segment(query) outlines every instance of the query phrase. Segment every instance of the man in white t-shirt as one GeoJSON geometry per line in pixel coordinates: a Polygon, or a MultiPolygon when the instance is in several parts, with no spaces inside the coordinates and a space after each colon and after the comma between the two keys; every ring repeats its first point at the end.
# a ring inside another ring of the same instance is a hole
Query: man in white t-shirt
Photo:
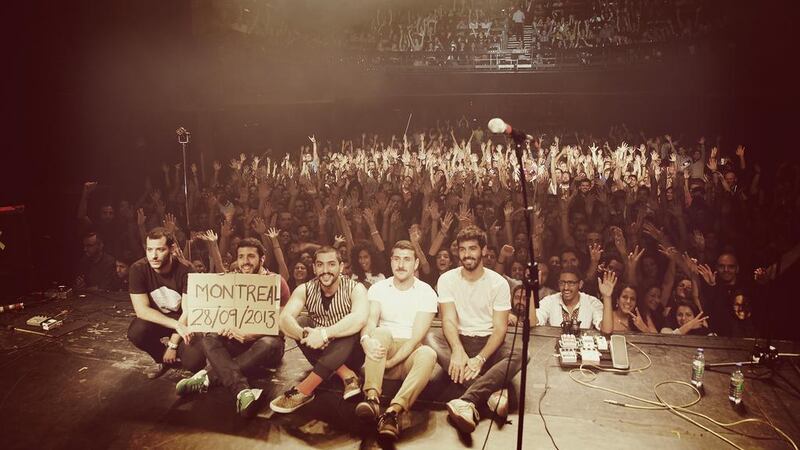
{"type": "Polygon", "coordinates": [[[603,316],[603,303],[597,298],[579,291],[583,285],[580,274],[573,268],[563,268],[559,276],[559,291],[542,299],[536,312],[537,326],[561,326],[563,321],[578,320],[582,329],[595,328],[599,331],[603,316]]]}
{"type": "Polygon", "coordinates": [[[364,390],[365,400],[356,405],[356,413],[359,417],[370,420],[378,419],[378,431],[380,435],[396,440],[401,430],[401,417],[411,406],[428,383],[436,364],[436,351],[420,343],[426,335],[437,310],[438,299],[434,290],[426,283],[416,278],[414,274],[420,263],[411,241],[401,240],[394,245],[390,259],[393,276],[378,282],[370,287],[367,295],[370,302],[370,311],[367,323],[361,333],[361,341],[366,357],[364,390]],[[402,379],[403,383],[384,414],[380,415],[379,398],[383,379],[402,379]]]}
{"type": "Polygon", "coordinates": [[[432,335],[431,340],[436,351],[440,365],[445,368],[452,382],[468,387],[462,396],[447,403],[448,412],[452,422],[461,432],[470,433],[475,429],[479,416],[476,405],[487,403],[490,410],[504,417],[508,412],[508,402],[504,384],[520,370],[522,358],[519,349],[512,350],[512,346],[505,341],[509,313],[511,309],[510,290],[508,283],[502,275],[483,267],[482,256],[486,249],[486,233],[476,226],[468,226],[457,234],[458,251],[461,267],[445,272],[438,280],[438,290],[443,332],[446,343],[437,335],[432,335]]]}

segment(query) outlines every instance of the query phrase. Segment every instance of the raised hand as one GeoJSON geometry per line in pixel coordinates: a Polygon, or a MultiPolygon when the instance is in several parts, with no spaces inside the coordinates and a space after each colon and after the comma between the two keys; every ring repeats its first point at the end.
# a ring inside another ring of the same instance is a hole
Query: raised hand
{"type": "Polygon", "coordinates": [[[502,259],[503,261],[507,261],[511,259],[513,256],[515,252],[515,248],[508,244],[504,244],[500,251],[500,255],[498,255],[503,257],[497,259],[502,259]]]}
{"type": "Polygon", "coordinates": [[[661,244],[658,244],[659,250],[659,252],[666,256],[668,258],[672,260],[675,260],[678,256],[678,252],[676,248],[672,246],[665,246],[661,244]]]}
{"type": "Polygon", "coordinates": [[[742,145],[738,145],[736,150],[735,153],[739,158],[744,157],[746,148],[742,145]]]}
{"type": "Polygon", "coordinates": [[[192,163],[190,167],[192,174],[197,175],[198,171],[198,168],[196,164],[194,163],[192,163]]]}
{"type": "Polygon", "coordinates": [[[600,261],[603,251],[604,251],[601,245],[597,243],[593,243],[588,246],[589,248],[590,259],[593,263],[597,263],[600,261]]]}
{"type": "Polygon", "coordinates": [[[666,240],[663,232],[655,227],[651,222],[645,222],[642,227],[644,233],[650,236],[654,239],[659,242],[663,242],[666,240]]]}
{"type": "Polygon", "coordinates": [[[603,298],[610,298],[613,294],[614,288],[617,282],[617,276],[615,272],[611,270],[608,270],[603,272],[602,278],[598,278],[598,289],[600,293],[603,298]]]}
{"type": "Polygon", "coordinates": [[[264,235],[267,231],[267,227],[262,217],[256,217],[252,219],[252,223],[251,226],[254,231],[260,235],[264,235]]]}
{"type": "Polygon", "coordinates": [[[769,281],[775,279],[777,268],[777,264],[773,264],[765,268],[761,267],[754,270],[754,281],[761,285],[765,284],[769,281]]]}
{"type": "Polygon", "coordinates": [[[716,286],[716,273],[711,269],[709,265],[705,264],[697,265],[697,272],[706,282],[710,286],[716,286]]]}
{"type": "Polygon", "coordinates": [[[310,135],[312,136],[308,136],[309,141],[313,144],[317,144],[316,143],[315,135],[310,135]]]}
{"type": "Polygon", "coordinates": [[[375,212],[370,208],[364,208],[362,212],[362,216],[363,216],[365,222],[371,227],[375,225],[375,212]]]}
{"type": "Polygon", "coordinates": [[[197,234],[197,238],[201,240],[211,242],[215,242],[218,240],[218,236],[216,232],[213,230],[208,230],[204,232],[202,232],[197,234]]]}
{"type": "Polygon", "coordinates": [[[277,240],[280,233],[280,230],[274,227],[270,227],[266,232],[267,236],[273,241],[277,240]]]}
{"type": "Polygon", "coordinates": [[[413,224],[409,229],[409,237],[411,242],[414,243],[418,243],[420,242],[422,233],[418,224],[413,224]]]}
{"type": "Polygon", "coordinates": [[[637,264],[639,260],[645,251],[644,247],[640,250],[638,245],[636,245],[633,251],[628,254],[628,264],[637,264]]]}
{"type": "Polygon", "coordinates": [[[215,160],[212,164],[212,167],[214,171],[220,171],[222,167],[221,163],[219,161],[215,160]]]}
{"type": "Polygon", "coordinates": [[[705,316],[703,311],[700,311],[694,318],[690,320],[680,328],[684,333],[696,329],[703,327],[707,328],[708,326],[707,320],[710,316],[705,316]]]}
{"type": "Polygon", "coordinates": [[[443,219],[441,219],[441,223],[442,231],[444,231],[445,232],[449,230],[452,225],[454,217],[453,213],[449,211],[447,211],[443,219]]]}
{"type": "Polygon", "coordinates": [[[140,226],[144,226],[146,222],[147,217],[146,216],[143,208],[138,208],[137,211],[137,225],[140,226]]]}
{"type": "Polygon", "coordinates": [[[164,218],[163,220],[163,224],[166,229],[171,233],[174,233],[177,227],[176,223],[176,219],[174,215],[171,213],[167,213],[164,218]]]}
{"type": "Polygon", "coordinates": [[[342,235],[335,235],[334,241],[334,245],[333,245],[335,248],[342,244],[344,244],[346,241],[345,237],[342,235]]]}
{"type": "Polygon", "coordinates": [[[431,218],[431,220],[439,220],[441,216],[441,215],[438,204],[436,201],[430,201],[427,208],[429,214],[431,218]]]}
{"type": "Polygon", "coordinates": [[[458,218],[460,223],[461,222],[468,222],[466,221],[472,222],[472,218],[473,214],[466,204],[462,204],[459,209],[458,218]]]}
{"type": "Polygon", "coordinates": [[[90,193],[96,189],[97,188],[98,182],[92,181],[88,181],[84,183],[84,185],[83,189],[86,194],[90,193]]]}

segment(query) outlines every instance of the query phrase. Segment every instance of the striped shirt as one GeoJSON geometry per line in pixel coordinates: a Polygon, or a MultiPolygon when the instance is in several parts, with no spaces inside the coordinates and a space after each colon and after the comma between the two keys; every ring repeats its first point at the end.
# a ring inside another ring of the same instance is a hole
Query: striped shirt
{"type": "Polygon", "coordinates": [[[305,307],[309,315],[316,327],[330,327],[344,318],[352,309],[351,294],[358,282],[346,276],[339,276],[339,286],[332,298],[323,299],[323,294],[319,280],[315,279],[305,283],[306,287],[306,298],[305,307]]]}

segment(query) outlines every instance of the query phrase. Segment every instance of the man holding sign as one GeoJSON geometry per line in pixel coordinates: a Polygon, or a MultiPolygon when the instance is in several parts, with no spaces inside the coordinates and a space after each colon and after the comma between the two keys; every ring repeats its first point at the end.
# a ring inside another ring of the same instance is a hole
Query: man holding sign
{"type": "Polygon", "coordinates": [[[273,411],[280,413],[291,413],[313,400],[315,389],[335,372],[344,382],[344,399],[360,394],[359,378],[353,370],[363,365],[363,356],[359,344],[359,332],[366,324],[369,308],[365,289],[363,285],[349,278],[340,276],[343,265],[337,250],[329,246],[324,246],[315,251],[314,270],[316,278],[297,287],[280,315],[280,327],[282,332],[299,342],[300,348],[313,367],[312,372],[300,383],[272,401],[270,406],[273,411]],[[303,309],[307,310],[308,316],[298,317],[303,309]]]}
{"type": "MultiPolygon", "coordinates": [[[[246,375],[269,366],[277,366],[282,359],[284,348],[284,340],[282,335],[268,335],[270,320],[260,321],[262,330],[249,330],[252,332],[243,332],[240,327],[248,321],[246,311],[228,311],[225,322],[213,322],[212,328],[218,328],[218,332],[207,332],[200,339],[200,344],[207,361],[206,367],[188,378],[180,380],[176,386],[176,393],[181,396],[197,392],[205,392],[211,385],[221,385],[229,389],[236,397],[237,413],[246,417],[252,416],[256,411],[256,404],[261,391],[250,388],[246,375]]],[[[280,302],[281,306],[287,302],[290,294],[287,282],[279,276],[271,273],[263,267],[266,252],[260,241],[251,238],[241,239],[237,246],[237,264],[239,273],[278,277],[280,281],[280,302]]],[[[265,295],[256,295],[262,287],[236,285],[246,301],[264,301],[265,295]]],[[[214,293],[215,289],[205,286],[195,286],[196,291],[214,293]]],[[[198,314],[195,320],[190,318],[190,326],[195,322],[199,322],[203,316],[198,314]]],[[[277,317],[271,321],[274,328],[277,323],[277,317]]],[[[219,275],[205,275],[202,277],[219,277],[219,275]]],[[[194,300],[202,304],[202,298],[194,300]]],[[[216,317],[223,316],[218,313],[216,317]]]]}

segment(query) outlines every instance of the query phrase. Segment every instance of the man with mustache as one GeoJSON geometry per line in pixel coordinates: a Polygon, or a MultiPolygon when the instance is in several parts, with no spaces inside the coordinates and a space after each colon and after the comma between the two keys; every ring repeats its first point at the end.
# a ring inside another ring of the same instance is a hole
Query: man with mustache
{"type": "Polygon", "coordinates": [[[130,324],[127,335],[133,345],[149,354],[157,364],[156,370],[148,375],[149,378],[155,378],[162,375],[169,367],[180,363],[185,369],[195,371],[202,367],[205,359],[198,347],[188,345],[191,338],[187,325],[187,318],[182,306],[185,302],[188,283],[188,275],[193,269],[179,262],[172,254],[176,246],[175,237],[164,227],[158,227],[151,230],[146,236],[145,244],[146,256],[132,264],[129,269],[129,291],[136,317],[130,324]],[[169,337],[166,350],[160,339],[164,337],[169,337]]]}
{"type": "Polygon", "coordinates": [[[457,234],[458,254],[461,266],[446,272],[438,280],[439,303],[441,308],[442,327],[445,343],[439,335],[431,335],[432,343],[437,352],[439,364],[446,369],[451,380],[465,386],[466,390],[462,396],[447,403],[447,408],[452,424],[465,433],[471,433],[475,428],[479,419],[477,405],[485,403],[500,416],[508,415],[508,403],[504,383],[512,378],[520,370],[522,358],[519,349],[512,350],[510,343],[505,342],[509,313],[511,309],[510,290],[508,283],[502,275],[483,267],[483,258],[487,243],[486,233],[476,226],[467,226],[457,234]]]}
{"type": "Polygon", "coordinates": [[[366,323],[369,311],[366,290],[363,285],[349,278],[341,276],[342,261],[337,250],[329,246],[322,246],[315,252],[313,269],[316,277],[296,288],[281,313],[279,322],[281,331],[298,342],[299,347],[313,367],[312,372],[298,384],[270,402],[271,410],[280,413],[291,413],[313,400],[315,389],[326,379],[336,373],[344,383],[343,398],[347,399],[359,394],[361,390],[358,376],[353,370],[363,365],[363,356],[359,344],[359,333],[366,323]],[[299,317],[303,309],[309,312],[307,316],[299,317]]]}
{"type": "Polygon", "coordinates": [[[370,311],[367,324],[361,332],[361,344],[366,355],[364,389],[365,399],[356,406],[356,414],[360,417],[371,421],[378,420],[378,433],[393,440],[398,438],[405,415],[428,383],[436,364],[436,353],[432,348],[421,344],[437,311],[437,295],[429,285],[413,276],[420,262],[412,242],[405,240],[396,242],[392,249],[390,261],[393,276],[378,282],[368,289],[370,311]],[[380,415],[379,398],[384,378],[388,379],[403,380],[401,387],[390,403],[384,414],[380,415]]]}
{"type": "MultiPolygon", "coordinates": [[[[180,380],[176,386],[176,394],[182,396],[194,393],[206,392],[210,386],[221,385],[225,387],[235,396],[237,413],[244,417],[251,417],[256,411],[261,390],[251,389],[246,374],[252,374],[263,368],[277,366],[281,361],[284,350],[284,340],[282,335],[274,336],[246,333],[234,327],[225,327],[217,333],[205,333],[200,339],[200,346],[207,360],[207,366],[190,377],[180,380]]],[[[271,273],[263,266],[266,251],[260,241],[252,238],[244,238],[237,243],[237,273],[268,275],[271,273]]],[[[287,302],[290,294],[287,281],[280,277],[280,302],[282,306],[287,302]]]]}

